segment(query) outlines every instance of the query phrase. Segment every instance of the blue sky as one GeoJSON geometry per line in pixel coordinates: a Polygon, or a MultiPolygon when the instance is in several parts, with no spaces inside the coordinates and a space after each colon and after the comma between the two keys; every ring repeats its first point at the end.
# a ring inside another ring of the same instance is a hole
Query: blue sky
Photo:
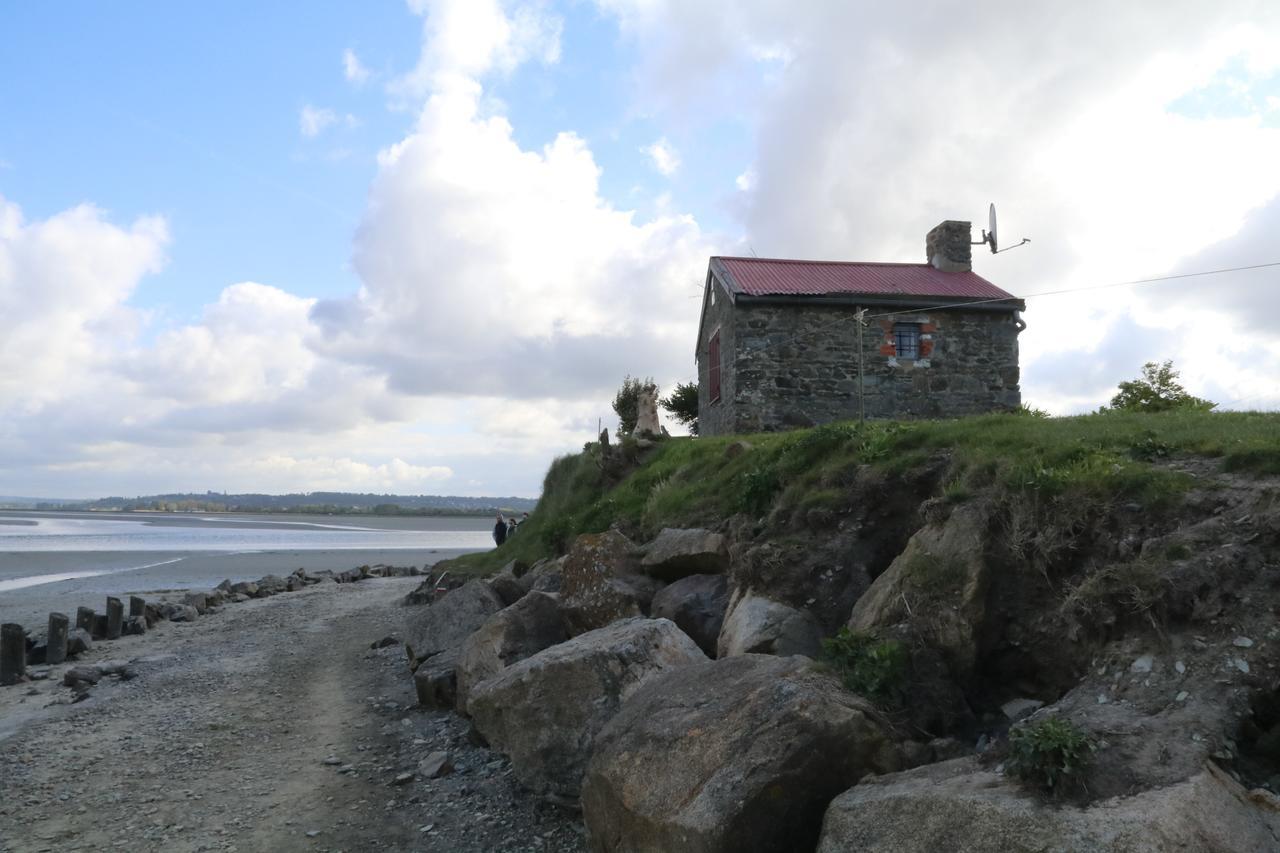
{"type": "MultiPolygon", "coordinates": [[[[618,0],[391,0],[373,3],[9,3],[0,17],[0,494],[84,495],[212,488],[275,491],[341,489],[534,495],[548,460],[590,438],[623,374],[653,375],[666,386],[691,377],[698,290],[710,253],[915,261],[928,228],[943,218],[983,219],[989,201],[999,203],[1006,234],[1034,238],[1030,248],[979,261],[979,273],[1020,295],[1177,271],[1271,261],[1280,183],[1280,11],[1251,2],[1080,4],[1055,9],[996,3],[977,9],[943,0],[905,10],[839,2],[618,0]]],[[[1276,309],[1274,278],[1260,272],[1185,287],[1032,300],[1022,344],[1024,398],[1058,413],[1092,409],[1148,358],[1175,358],[1193,392],[1229,403],[1280,406],[1280,338],[1259,319],[1276,309]],[[1252,328],[1250,339],[1205,333],[1210,326],[1252,328]]]]}
{"type": "MultiPolygon", "coordinates": [[[[187,322],[229,282],[249,279],[316,296],[339,296],[360,286],[350,268],[351,236],[360,221],[378,150],[407,133],[415,114],[378,84],[413,67],[421,48],[418,18],[401,2],[307,4],[305,14],[287,4],[233,3],[209,5],[141,2],[120,6],[82,2],[66,4],[15,4],[6,8],[1,64],[0,114],[22,119],[0,123],[0,188],[31,217],[44,217],[88,200],[122,220],[157,212],[168,219],[173,238],[166,269],[141,281],[131,302],[187,322]],[[299,111],[309,105],[345,116],[310,140],[299,133],[299,111]],[[353,85],[344,76],[342,57],[350,49],[375,77],[363,85],[353,85]]],[[[663,134],[660,124],[630,108],[634,45],[620,36],[616,23],[585,2],[565,8],[562,55],[555,65],[538,64],[492,81],[490,95],[502,102],[522,148],[538,149],[569,127],[589,141],[601,170],[602,194],[624,208],[643,207],[668,184],[637,152],[663,134]]],[[[688,161],[681,199],[702,221],[728,226],[720,197],[750,158],[749,128],[721,115],[708,123],[692,119],[669,134],[676,143],[701,141],[688,161]]]]}

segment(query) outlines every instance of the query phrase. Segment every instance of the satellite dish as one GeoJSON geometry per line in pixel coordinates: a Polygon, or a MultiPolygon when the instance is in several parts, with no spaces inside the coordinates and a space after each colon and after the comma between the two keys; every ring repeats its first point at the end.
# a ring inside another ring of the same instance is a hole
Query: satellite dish
{"type": "Polygon", "coordinates": [[[1015,245],[1000,249],[998,245],[996,212],[994,202],[989,205],[989,228],[982,231],[982,241],[971,242],[971,245],[988,245],[992,254],[1002,252],[1025,245],[1030,242],[1030,238],[1022,238],[1020,242],[1015,245]]]}

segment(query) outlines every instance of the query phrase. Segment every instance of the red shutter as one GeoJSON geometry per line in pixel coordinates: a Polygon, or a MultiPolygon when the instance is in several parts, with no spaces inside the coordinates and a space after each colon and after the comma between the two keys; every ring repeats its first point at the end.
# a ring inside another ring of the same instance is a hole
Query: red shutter
{"type": "Polygon", "coordinates": [[[721,398],[721,370],[720,337],[718,330],[710,339],[708,348],[709,382],[710,399],[713,403],[721,398]]]}

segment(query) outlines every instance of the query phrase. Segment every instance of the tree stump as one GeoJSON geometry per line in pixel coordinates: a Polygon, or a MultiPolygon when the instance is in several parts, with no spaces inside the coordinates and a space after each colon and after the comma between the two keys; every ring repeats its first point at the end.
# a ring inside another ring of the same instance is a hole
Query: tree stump
{"type": "Polygon", "coordinates": [[[0,685],[12,685],[22,680],[25,674],[26,652],[26,640],[25,633],[21,625],[14,623],[4,623],[0,628],[0,685]]]}
{"type": "Polygon", "coordinates": [[[82,629],[92,635],[93,633],[95,618],[95,611],[91,608],[82,606],[77,608],[75,627],[78,629],[82,629]]]}
{"type": "Polygon", "coordinates": [[[48,635],[47,640],[46,663],[51,665],[60,664],[66,660],[67,654],[69,627],[69,620],[67,615],[54,612],[49,615],[48,635]]]}
{"type": "Polygon", "coordinates": [[[123,602],[118,598],[108,596],[106,609],[107,621],[105,636],[109,640],[119,639],[122,633],[123,621],[123,602]]]}

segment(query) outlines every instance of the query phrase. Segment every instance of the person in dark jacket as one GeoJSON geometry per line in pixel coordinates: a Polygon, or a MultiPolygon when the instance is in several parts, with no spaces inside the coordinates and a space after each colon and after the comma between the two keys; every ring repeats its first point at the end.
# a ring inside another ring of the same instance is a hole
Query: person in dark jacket
{"type": "Polygon", "coordinates": [[[496,514],[496,521],[492,535],[497,546],[501,546],[505,542],[508,532],[508,526],[501,513],[496,514]]]}

